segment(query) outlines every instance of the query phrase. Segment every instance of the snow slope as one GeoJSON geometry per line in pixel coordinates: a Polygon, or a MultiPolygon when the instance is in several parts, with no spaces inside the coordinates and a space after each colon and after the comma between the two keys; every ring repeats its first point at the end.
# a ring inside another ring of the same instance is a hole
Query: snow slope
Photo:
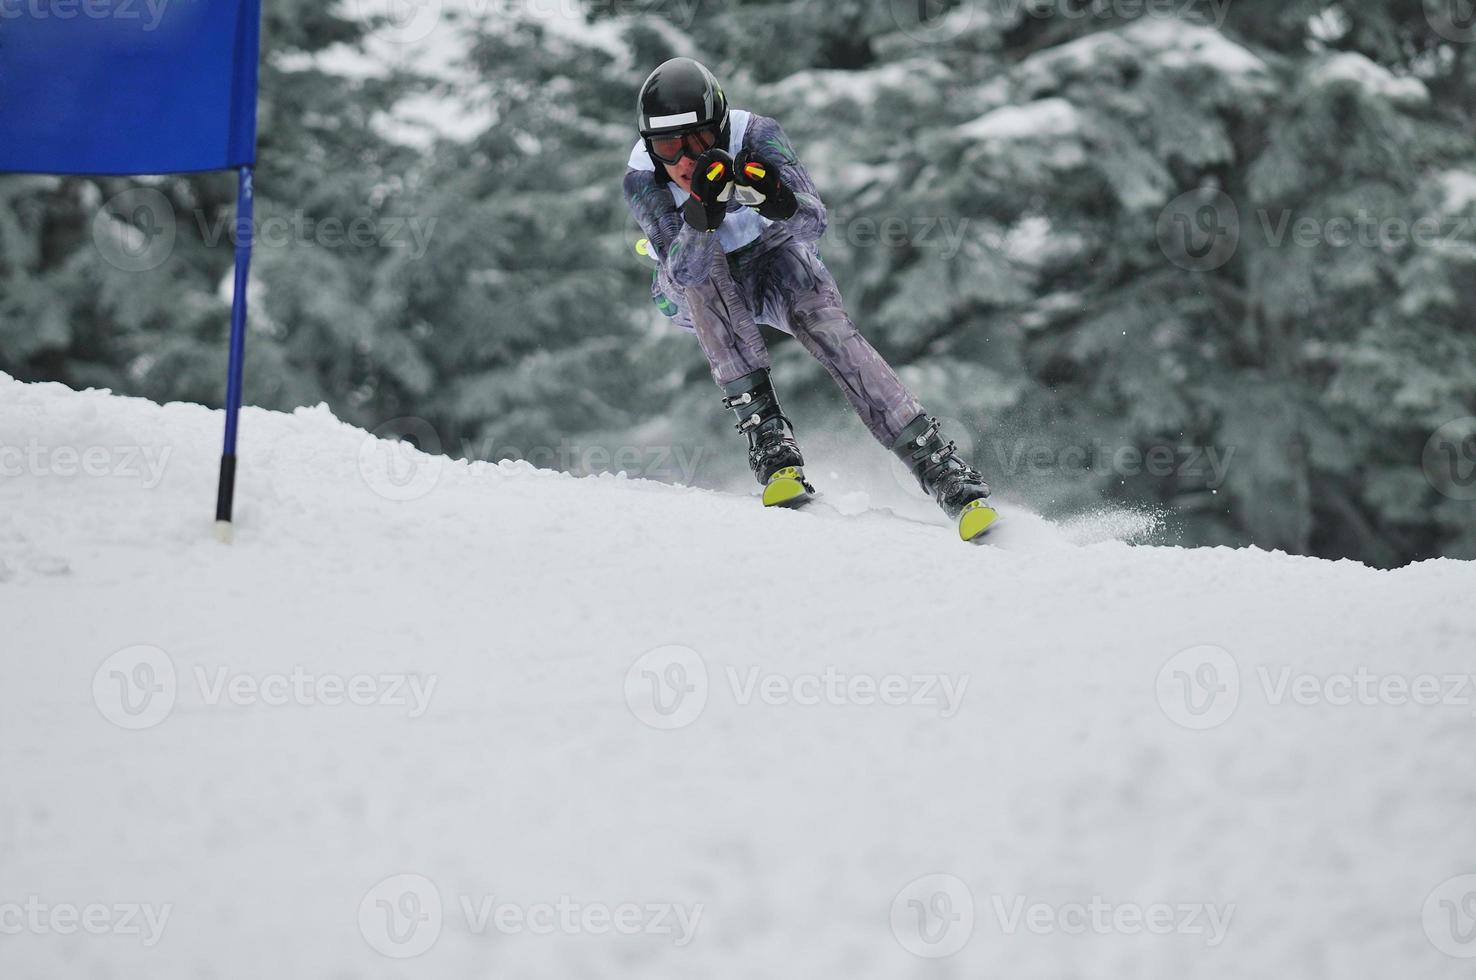
{"type": "Polygon", "coordinates": [[[0,975],[10,979],[788,977],[1452,978],[1470,976],[1476,857],[1472,692],[1471,565],[1439,560],[1394,572],[1251,551],[1084,545],[1035,521],[1012,547],[965,548],[942,528],[845,504],[809,513],[766,513],[748,498],[611,477],[575,479],[521,465],[457,464],[375,441],[321,409],[245,414],[238,541],[225,547],[210,538],[219,413],[0,379],[0,975]]]}

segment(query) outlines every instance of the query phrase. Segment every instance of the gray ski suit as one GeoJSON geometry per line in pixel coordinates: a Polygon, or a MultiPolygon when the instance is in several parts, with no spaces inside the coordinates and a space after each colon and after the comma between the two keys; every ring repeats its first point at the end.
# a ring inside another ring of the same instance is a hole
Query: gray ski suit
{"type": "Polygon", "coordinates": [[[745,110],[731,110],[728,152],[735,158],[745,149],[779,166],[783,183],[796,194],[799,209],[787,220],[774,222],[732,200],[723,224],[714,234],[687,226],[678,208],[688,195],[658,172],[642,141],[636,142],[624,180],[625,200],[648,239],[658,264],[652,287],[653,299],[661,310],[695,335],[719,386],[770,366],[769,354],[756,325],[763,322],[793,336],[824,366],[875,438],[890,450],[902,430],[923,412],[922,406],[849,318],[833,278],[819,257],[817,243],[827,227],[826,209],[777,121],[745,110]]]}

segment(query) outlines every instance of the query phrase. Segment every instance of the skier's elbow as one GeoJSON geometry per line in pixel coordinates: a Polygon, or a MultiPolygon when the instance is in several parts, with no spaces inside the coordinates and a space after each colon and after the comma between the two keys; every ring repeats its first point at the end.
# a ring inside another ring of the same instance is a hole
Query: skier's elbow
{"type": "Polygon", "coordinates": [[[812,221],[813,240],[817,240],[823,236],[828,228],[828,211],[818,198],[815,201],[815,209],[812,221]]]}
{"type": "Polygon", "coordinates": [[[788,224],[794,237],[806,243],[818,241],[828,229],[828,211],[818,198],[806,195],[799,198],[800,206],[788,224]]]}

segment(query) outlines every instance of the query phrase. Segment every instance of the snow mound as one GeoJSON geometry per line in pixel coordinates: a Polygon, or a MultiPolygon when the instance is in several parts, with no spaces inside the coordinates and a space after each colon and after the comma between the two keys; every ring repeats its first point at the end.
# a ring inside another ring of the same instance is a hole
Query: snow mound
{"type": "Polygon", "coordinates": [[[1339,83],[1351,84],[1374,97],[1386,99],[1393,104],[1407,108],[1419,108],[1429,102],[1429,91],[1423,82],[1416,78],[1396,76],[1387,68],[1356,52],[1340,52],[1330,56],[1310,70],[1310,80],[1314,85],[1323,86],[1339,83]]]}
{"type": "Polygon", "coordinates": [[[1472,566],[1443,560],[1391,572],[1261,552],[1128,546],[1152,518],[1107,513],[1061,527],[1011,512],[1025,546],[963,547],[936,521],[890,514],[840,490],[810,512],[764,512],[752,498],[614,477],[575,479],[522,464],[459,463],[375,439],[320,408],[244,415],[238,541],[225,547],[209,537],[220,413],[0,378],[0,731],[0,976],[96,978],[819,977],[1067,977],[1467,976],[1471,936],[1446,913],[1469,900],[1475,772],[1469,764],[1472,566]]]}
{"type": "Polygon", "coordinates": [[[1258,100],[1273,88],[1270,68],[1262,58],[1212,27],[1171,18],[1146,17],[1118,29],[1097,32],[1031,55],[1021,64],[1020,75],[1025,94],[1055,92],[1071,81],[1097,81],[1116,84],[1126,66],[1147,67],[1177,76],[1187,73],[1211,73],[1219,78],[1227,96],[1258,100]]]}
{"type": "Polygon", "coordinates": [[[1073,104],[1062,98],[1050,98],[1019,106],[1007,106],[996,109],[958,127],[959,134],[971,140],[1012,139],[1032,139],[1076,135],[1081,129],[1080,115],[1073,104]]]}

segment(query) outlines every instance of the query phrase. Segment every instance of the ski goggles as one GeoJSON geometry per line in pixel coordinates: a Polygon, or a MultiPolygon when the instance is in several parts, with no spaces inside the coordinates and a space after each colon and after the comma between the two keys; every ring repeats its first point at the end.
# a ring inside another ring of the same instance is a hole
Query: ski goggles
{"type": "Polygon", "coordinates": [[[718,135],[716,128],[707,127],[699,130],[665,136],[653,136],[647,138],[647,145],[653,157],[659,162],[670,165],[676,164],[685,156],[689,156],[695,160],[716,144],[718,135]]]}

